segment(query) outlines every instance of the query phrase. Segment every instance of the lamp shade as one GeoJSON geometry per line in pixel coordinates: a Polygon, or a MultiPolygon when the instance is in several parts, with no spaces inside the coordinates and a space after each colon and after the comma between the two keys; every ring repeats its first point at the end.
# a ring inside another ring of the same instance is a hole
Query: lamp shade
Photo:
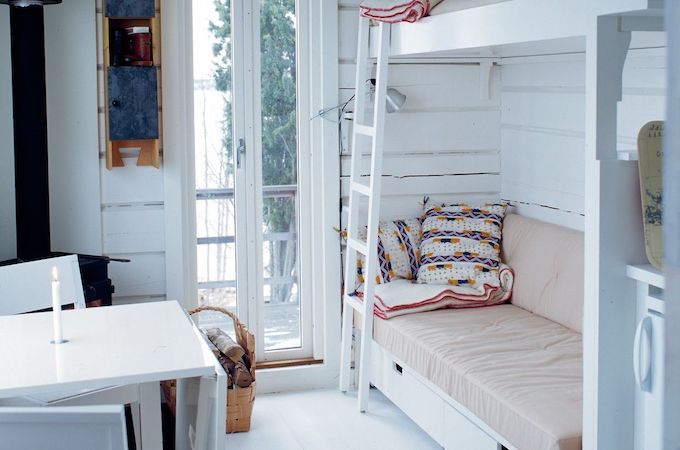
{"type": "Polygon", "coordinates": [[[386,95],[386,109],[388,113],[392,113],[396,112],[400,110],[404,104],[406,100],[406,95],[394,88],[388,88],[386,95]]]}
{"type": "Polygon", "coordinates": [[[62,3],[62,0],[0,0],[0,4],[5,4],[11,6],[23,7],[34,6],[44,6],[49,5],[58,4],[62,3]]]}

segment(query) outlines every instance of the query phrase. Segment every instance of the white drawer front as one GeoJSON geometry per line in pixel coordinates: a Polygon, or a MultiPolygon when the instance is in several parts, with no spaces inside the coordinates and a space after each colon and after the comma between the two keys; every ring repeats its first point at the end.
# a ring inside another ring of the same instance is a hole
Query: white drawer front
{"type": "Polygon", "coordinates": [[[447,450],[497,450],[501,448],[496,441],[460,413],[453,407],[447,404],[445,408],[445,427],[444,448],[447,450]]]}
{"type": "Polygon", "coordinates": [[[373,355],[371,359],[374,363],[371,375],[373,384],[377,387],[397,406],[403,411],[438,443],[443,446],[444,432],[444,409],[446,405],[444,400],[427,387],[410,373],[407,368],[398,365],[393,360],[384,350],[376,345],[373,348],[373,355]]]}

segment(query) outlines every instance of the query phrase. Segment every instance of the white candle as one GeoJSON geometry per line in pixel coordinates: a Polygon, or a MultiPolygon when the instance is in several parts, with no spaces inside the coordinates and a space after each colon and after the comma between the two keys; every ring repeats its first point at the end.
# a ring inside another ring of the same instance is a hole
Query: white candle
{"type": "Polygon", "coordinates": [[[63,338],[61,316],[61,307],[60,284],[58,277],[58,272],[56,267],[53,267],[52,272],[52,292],[53,314],[54,344],[59,344],[63,342],[63,338]]]}

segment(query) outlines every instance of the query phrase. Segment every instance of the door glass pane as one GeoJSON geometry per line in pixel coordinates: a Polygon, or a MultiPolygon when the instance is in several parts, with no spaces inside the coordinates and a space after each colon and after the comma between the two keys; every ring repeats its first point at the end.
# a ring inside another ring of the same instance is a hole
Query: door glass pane
{"type": "Polygon", "coordinates": [[[265,350],[298,348],[302,346],[301,329],[301,306],[298,286],[297,195],[297,137],[296,114],[297,99],[296,86],[296,21],[295,0],[260,0],[261,48],[262,167],[263,202],[264,318],[264,336],[265,350]]]}
{"type": "MultiPolygon", "coordinates": [[[[232,67],[231,52],[231,0],[205,1],[193,1],[193,29],[195,148],[196,187],[198,293],[199,303],[224,307],[236,312],[236,266],[235,233],[234,171],[232,159],[232,91],[231,74],[232,67]]],[[[199,319],[202,326],[223,326],[227,331],[232,328],[230,320],[225,315],[202,313],[199,319]]]]}

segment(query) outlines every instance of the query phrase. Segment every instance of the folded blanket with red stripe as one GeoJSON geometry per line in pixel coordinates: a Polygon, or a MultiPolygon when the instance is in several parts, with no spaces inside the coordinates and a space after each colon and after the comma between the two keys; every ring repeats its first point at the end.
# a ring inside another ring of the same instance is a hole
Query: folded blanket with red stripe
{"type": "Polygon", "coordinates": [[[361,15],[375,20],[389,23],[406,22],[412,23],[417,21],[428,14],[441,0],[364,0],[360,5],[361,15]]]}
{"type": "Polygon", "coordinates": [[[510,299],[514,280],[513,271],[506,265],[501,265],[500,272],[500,286],[496,287],[484,285],[484,293],[477,289],[464,286],[428,284],[415,283],[409,280],[397,280],[376,286],[374,311],[375,315],[383,319],[388,319],[401,315],[428,311],[446,308],[469,308],[489,306],[503,303],[510,299]]]}

